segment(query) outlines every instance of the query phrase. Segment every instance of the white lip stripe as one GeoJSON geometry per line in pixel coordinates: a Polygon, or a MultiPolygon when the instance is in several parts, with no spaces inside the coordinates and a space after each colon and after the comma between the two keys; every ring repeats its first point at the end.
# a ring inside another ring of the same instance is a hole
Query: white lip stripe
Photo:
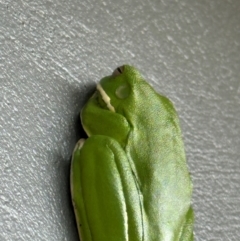
{"type": "Polygon", "coordinates": [[[110,97],[109,97],[99,83],[96,87],[97,89],[100,93],[103,100],[106,104],[109,110],[113,112],[115,112],[115,108],[111,105],[110,100],[111,100],[110,97]]]}

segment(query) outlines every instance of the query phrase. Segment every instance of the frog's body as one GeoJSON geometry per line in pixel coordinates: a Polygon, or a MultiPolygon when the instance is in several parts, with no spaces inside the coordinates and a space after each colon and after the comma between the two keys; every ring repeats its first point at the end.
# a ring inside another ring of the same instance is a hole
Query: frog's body
{"type": "Polygon", "coordinates": [[[193,241],[193,212],[190,206],[192,190],[192,186],[186,163],[185,155],[178,118],[172,103],[166,98],[156,93],[153,89],[132,66],[123,66],[115,71],[112,76],[103,78],[97,88],[98,90],[83,108],[81,116],[83,126],[89,137],[84,143],[81,139],[73,153],[71,176],[71,185],[73,202],[81,241],[193,241]]]}

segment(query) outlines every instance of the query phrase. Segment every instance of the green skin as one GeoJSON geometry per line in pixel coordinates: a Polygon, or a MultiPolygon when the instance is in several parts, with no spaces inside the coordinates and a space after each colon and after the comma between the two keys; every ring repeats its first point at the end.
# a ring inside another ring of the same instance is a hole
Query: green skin
{"type": "Polygon", "coordinates": [[[89,100],[81,112],[81,118],[82,124],[89,138],[85,140],[81,139],[76,145],[72,156],[71,177],[71,192],[79,234],[81,241],[193,241],[193,224],[194,218],[191,206],[192,185],[188,170],[178,117],[172,103],[165,97],[160,95],[145,81],[134,67],[125,65],[116,69],[113,74],[102,79],[95,94],[89,100]]]}

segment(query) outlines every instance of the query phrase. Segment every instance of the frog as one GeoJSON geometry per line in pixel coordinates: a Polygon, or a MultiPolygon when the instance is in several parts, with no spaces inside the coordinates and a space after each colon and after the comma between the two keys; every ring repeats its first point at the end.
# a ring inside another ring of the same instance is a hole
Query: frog
{"type": "Polygon", "coordinates": [[[80,118],[83,128],[87,134],[87,138],[82,138],[77,142],[72,155],[70,180],[72,201],[80,240],[85,241],[193,241],[194,237],[193,232],[194,214],[191,202],[192,192],[192,183],[188,168],[179,119],[173,104],[168,98],[156,92],[152,86],[146,81],[135,67],[128,65],[124,65],[115,69],[112,74],[101,79],[96,86],[96,90],[81,110],[80,118]]]}

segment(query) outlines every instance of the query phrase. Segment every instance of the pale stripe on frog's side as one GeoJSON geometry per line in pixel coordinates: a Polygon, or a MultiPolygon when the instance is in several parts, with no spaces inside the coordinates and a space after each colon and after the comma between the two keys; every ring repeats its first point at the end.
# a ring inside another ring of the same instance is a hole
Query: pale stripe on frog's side
{"type": "Polygon", "coordinates": [[[115,108],[111,105],[110,101],[111,101],[110,97],[108,96],[100,84],[96,84],[98,85],[96,87],[99,92],[100,93],[103,100],[107,106],[110,111],[115,112],[115,108]]]}

